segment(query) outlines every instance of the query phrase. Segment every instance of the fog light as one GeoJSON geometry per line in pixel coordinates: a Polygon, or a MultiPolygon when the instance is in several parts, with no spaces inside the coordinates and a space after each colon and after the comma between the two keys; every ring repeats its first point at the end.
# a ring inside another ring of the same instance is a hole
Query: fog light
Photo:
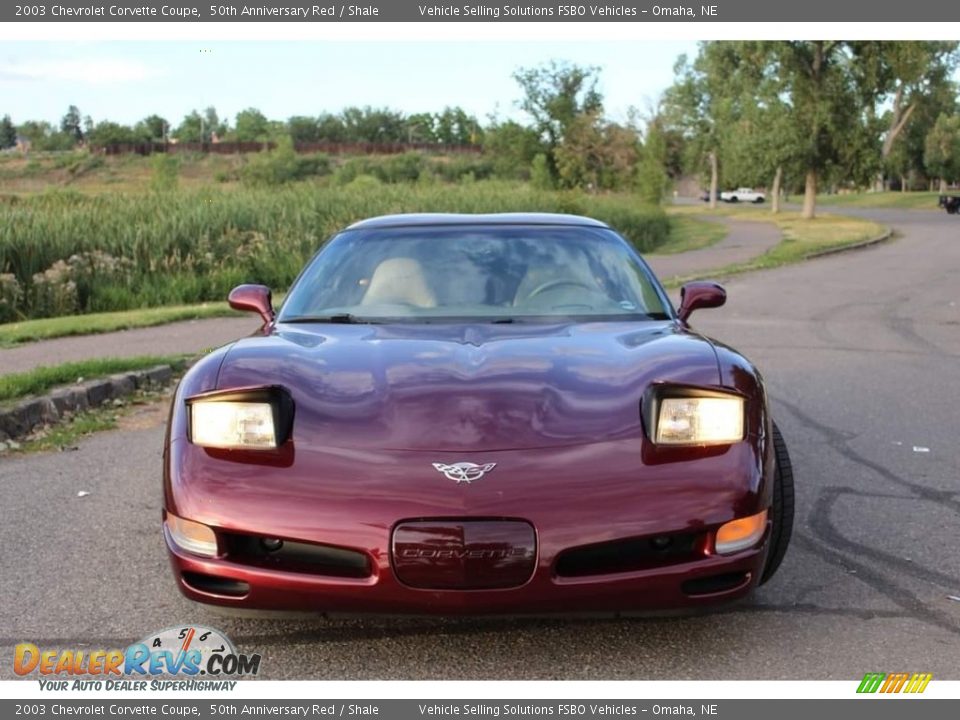
{"type": "Polygon", "coordinates": [[[165,523],[170,533],[171,538],[175,545],[181,549],[194,554],[207,557],[215,557],[217,553],[217,545],[216,536],[213,530],[203,524],[183,519],[166,512],[165,523]]]}
{"type": "Polygon", "coordinates": [[[767,509],[760,513],[728,522],[719,528],[716,534],[715,548],[718,554],[728,554],[740,551],[755,545],[762,537],[766,529],[767,509]]]}
{"type": "Polygon", "coordinates": [[[281,539],[273,538],[262,538],[261,543],[262,547],[268,552],[275,552],[279,550],[283,547],[283,542],[281,539]]]}
{"type": "Polygon", "coordinates": [[[657,536],[651,540],[654,549],[659,550],[664,550],[668,548],[672,543],[672,539],[667,536],[657,536]]]}

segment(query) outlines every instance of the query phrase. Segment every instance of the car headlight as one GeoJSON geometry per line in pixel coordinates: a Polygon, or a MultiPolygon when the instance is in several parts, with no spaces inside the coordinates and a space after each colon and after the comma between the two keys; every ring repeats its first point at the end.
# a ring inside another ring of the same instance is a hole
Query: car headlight
{"type": "Polygon", "coordinates": [[[732,396],[710,396],[664,397],[660,398],[654,437],[657,444],[666,445],[704,445],[727,444],[741,441],[744,436],[744,398],[732,396]]]}
{"type": "Polygon", "coordinates": [[[191,442],[202,447],[225,449],[247,449],[260,450],[277,448],[284,443],[289,435],[292,419],[293,407],[289,395],[280,388],[260,388],[256,389],[212,393],[190,398],[187,402],[190,415],[189,434],[191,442]]]}

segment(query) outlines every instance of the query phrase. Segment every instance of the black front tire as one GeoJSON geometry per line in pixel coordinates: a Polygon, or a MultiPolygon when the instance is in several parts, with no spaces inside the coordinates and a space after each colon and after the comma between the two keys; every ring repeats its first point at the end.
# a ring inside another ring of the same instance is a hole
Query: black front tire
{"type": "Polygon", "coordinates": [[[759,584],[763,584],[770,580],[777,571],[785,555],[792,535],[795,501],[793,471],[786,444],[776,424],[773,422],[773,444],[776,462],[775,467],[773,497],[770,512],[772,523],[769,554],[759,584]]]}

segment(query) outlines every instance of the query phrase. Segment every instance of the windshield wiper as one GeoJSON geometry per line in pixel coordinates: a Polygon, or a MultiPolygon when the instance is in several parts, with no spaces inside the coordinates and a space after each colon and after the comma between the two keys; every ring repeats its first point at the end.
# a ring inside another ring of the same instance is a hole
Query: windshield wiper
{"type": "Polygon", "coordinates": [[[349,313],[338,313],[325,316],[300,316],[282,320],[283,323],[323,323],[346,324],[372,324],[376,321],[355,316],[349,313]]]}

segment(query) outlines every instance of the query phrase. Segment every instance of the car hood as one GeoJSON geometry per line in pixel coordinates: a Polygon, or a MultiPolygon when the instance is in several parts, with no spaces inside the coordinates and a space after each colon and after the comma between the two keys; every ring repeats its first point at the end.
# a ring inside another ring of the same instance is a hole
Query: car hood
{"type": "Polygon", "coordinates": [[[719,384],[717,356],[711,342],[668,321],[548,324],[280,325],[269,334],[235,342],[223,360],[217,384],[220,389],[267,385],[285,386],[293,396],[295,411],[293,437],[296,448],[375,448],[400,450],[473,451],[558,447],[641,435],[639,402],[648,384],[666,381],[705,385],[719,384]]]}

